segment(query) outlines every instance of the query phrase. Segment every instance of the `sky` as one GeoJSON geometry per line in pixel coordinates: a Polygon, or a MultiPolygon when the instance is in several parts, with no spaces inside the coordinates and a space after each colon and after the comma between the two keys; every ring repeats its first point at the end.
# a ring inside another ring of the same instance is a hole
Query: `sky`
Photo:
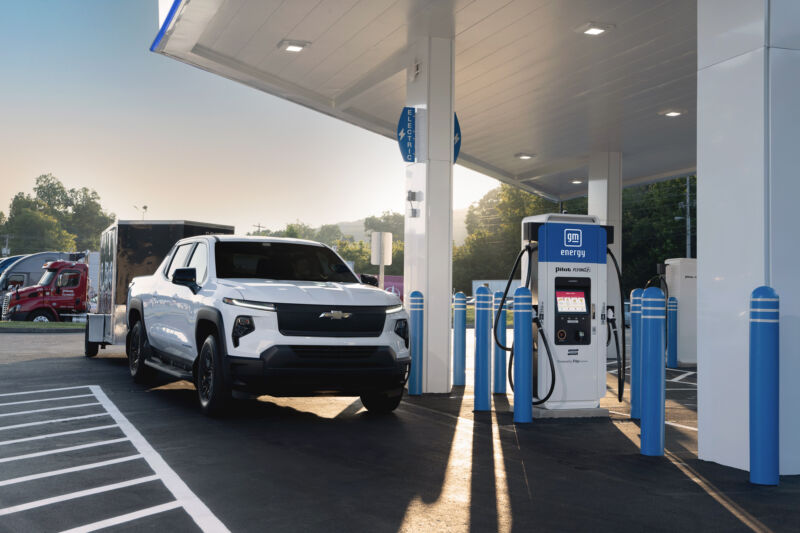
{"type": "MultiPolygon", "coordinates": [[[[296,219],[313,226],[358,219],[388,210],[404,212],[404,165],[395,141],[149,51],[158,29],[157,0],[0,0],[0,210],[7,213],[10,200],[18,191],[31,192],[36,176],[51,172],[69,188],[86,186],[99,192],[104,207],[123,219],[141,218],[138,208],[146,204],[148,219],[186,219],[235,225],[238,233],[251,232],[256,223],[275,230],[296,219]]],[[[500,183],[496,180],[456,165],[454,171],[454,209],[465,208],[500,183]]]]}

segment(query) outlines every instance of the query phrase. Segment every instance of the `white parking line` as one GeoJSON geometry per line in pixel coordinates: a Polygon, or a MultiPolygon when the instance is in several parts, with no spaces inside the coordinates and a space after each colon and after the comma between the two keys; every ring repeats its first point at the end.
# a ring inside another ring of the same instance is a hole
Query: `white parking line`
{"type": "Polygon", "coordinates": [[[93,414],[55,419],[24,423],[6,426],[0,426],[0,431],[17,429],[53,423],[58,423],[93,418],[111,416],[107,413],[97,413],[93,414]]]}
{"type": "Polygon", "coordinates": [[[149,465],[194,521],[203,531],[212,532],[230,532],[224,525],[190,489],[143,437],[140,433],[108,398],[99,386],[94,385],[89,387],[95,395],[149,465]]]}
{"type": "Polygon", "coordinates": [[[0,397],[18,396],[21,395],[37,394],[49,392],[53,392],[70,390],[83,389],[88,389],[91,387],[83,385],[85,386],[79,386],[58,388],[38,390],[32,391],[27,391],[11,393],[6,393],[0,394],[0,397]]]}
{"type": "Polygon", "coordinates": [[[56,407],[34,410],[14,412],[12,413],[4,413],[0,414],[0,417],[18,416],[21,415],[60,410],[100,405],[99,401],[93,403],[89,403],[73,405],[56,407]]]}
{"type": "Polygon", "coordinates": [[[110,425],[97,426],[75,430],[47,434],[4,441],[0,441],[0,446],[8,445],[18,443],[62,436],[102,430],[117,427],[115,423],[110,425]]]}
{"type": "Polygon", "coordinates": [[[90,393],[90,394],[77,395],[60,397],[49,398],[45,398],[12,402],[4,403],[0,403],[0,406],[4,406],[24,404],[53,401],[71,399],[87,397],[91,397],[94,395],[90,393]]]}
{"type": "Polygon", "coordinates": [[[174,501],[118,516],[64,531],[60,533],[88,533],[145,517],[182,507],[179,502],[174,501]]]}
{"type": "Polygon", "coordinates": [[[693,372],[689,371],[682,374],[672,379],[666,381],[677,382],[679,382],[685,378],[691,375],[695,374],[695,372],[693,372]]]}
{"type": "Polygon", "coordinates": [[[140,484],[159,480],[159,475],[153,475],[102,486],[43,499],[14,506],[0,509],[0,516],[28,510],[52,504],[92,495],[140,484]]]}
{"type": "Polygon", "coordinates": [[[0,458],[0,463],[8,462],[61,453],[94,447],[112,444],[130,440],[126,437],[125,438],[121,438],[95,442],[79,445],[69,447],[59,448],[10,457],[0,458]]]}
{"type": "Polygon", "coordinates": [[[67,468],[46,472],[13,478],[6,480],[0,482],[0,487],[19,483],[49,477],[87,470],[130,461],[142,458],[141,453],[129,456],[67,468]]]}
{"type": "Polygon", "coordinates": [[[94,396],[96,402],[0,414],[0,417],[21,416],[81,407],[98,406],[106,412],[0,426],[0,431],[57,423],[97,418],[108,416],[115,423],[62,431],[1,441],[0,446],[109,429],[117,428],[123,433],[124,437],[47,450],[10,457],[0,458],[1,463],[93,448],[128,441],[136,449],[136,453],[123,457],[13,478],[0,482],[0,486],[14,485],[28,481],[99,468],[106,466],[140,459],[145,461],[154,473],[153,475],[79,491],[0,509],[0,516],[154,481],[161,481],[176,500],[77,527],[71,532],[87,532],[117,525],[182,507],[188,515],[203,531],[216,532],[228,532],[227,528],[187,486],[110,400],[98,385],[1,394],[4,397],[47,393],[63,390],[88,389],[92,394],[75,395],[8,402],[2,405],[32,404],[38,402],[66,400],[83,397],[94,396]]]}

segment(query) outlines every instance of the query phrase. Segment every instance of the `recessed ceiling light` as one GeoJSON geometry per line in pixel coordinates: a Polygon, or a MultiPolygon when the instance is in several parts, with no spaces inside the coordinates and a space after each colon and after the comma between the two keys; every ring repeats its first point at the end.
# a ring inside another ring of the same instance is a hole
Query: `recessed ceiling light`
{"type": "Polygon", "coordinates": [[[278,44],[278,48],[283,51],[295,53],[299,52],[303,50],[312,43],[305,41],[291,40],[283,39],[278,44]]]}
{"type": "Polygon", "coordinates": [[[584,183],[583,182],[582,180],[574,179],[576,180],[572,180],[571,183],[576,185],[584,183]]]}
{"type": "Polygon", "coordinates": [[[676,117],[681,115],[681,112],[675,111],[671,111],[664,114],[668,117],[676,117]]]}
{"type": "Polygon", "coordinates": [[[659,115],[668,117],[672,118],[680,116],[686,111],[681,109],[676,109],[672,108],[674,109],[669,109],[663,110],[658,113],[659,115]]]}
{"type": "Polygon", "coordinates": [[[518,153],[514,155],[516,156],[515,157],[522,160],[528,160],[532,159],[535,155],[536,154],[524,153],[518,153]]]}
{"type": "Polygon", "coordinates": [[[573,29],[577,33],[581,33],[586,35],[595,36],[600,35],[616,27],[612,24],[604,24],[593,22],[588,22],[573,29]]]}

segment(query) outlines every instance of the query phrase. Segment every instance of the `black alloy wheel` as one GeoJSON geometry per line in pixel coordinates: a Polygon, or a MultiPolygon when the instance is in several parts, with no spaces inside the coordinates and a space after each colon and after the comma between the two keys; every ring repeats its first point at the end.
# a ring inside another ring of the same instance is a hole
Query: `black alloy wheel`
{"type": "Polygon", "coordinates": [[[146,337],[146,333],[141,321],[137,321],[134,325],[131,331],[128,354],[129,369],[131,375],[135,382],[139,383],[146,382],[152,375],[152,371],[144,362],[149,349],[149,345],[146,337]]]}
{"type": "Polygon", "coordinates": [[[222,358],[215,335],[211,334],[205,340],[201,348],[198,360],[196,378],[196,386],[201,409],[207,416],[217,416],[223,414],[229,402],[231,395],[230,389],[225,380],[222,365],[222,358]]]}

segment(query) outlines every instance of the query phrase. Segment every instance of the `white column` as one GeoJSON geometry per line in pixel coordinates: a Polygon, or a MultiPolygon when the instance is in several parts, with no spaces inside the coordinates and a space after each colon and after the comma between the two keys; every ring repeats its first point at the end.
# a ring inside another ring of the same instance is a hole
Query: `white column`
{"type": "Polygon", "coordinates": [[[448,393],[451,389],[451,339],[450,330],[452,279],[452,194],[454,59],[452,38],[420,37],[415,44],[415,64],[409,67],[407,89],[407,105],[416,108],[416,142],[417,162],[406,166],[406,188],[419,196],[417,201],[407,204],[405,226],[404,290],[406,297],[414,290],[421,290],[425,299],[423,393],[448,393]],[[412,216],[412,204],[416,215],[412,216]]]}
{"type": "Polygon", "coordinates": [[[748,409],[749,380],[748,325],[749,295],[754,288],[765,283],[775,288],[781,298],[780,349],[780,474],[800,474],[800,417],[796,416],[800,398],[800,280],[796,274],[800,258],[797,234],[796,202],[800,195],[797,148],[800,137],[800,27],[800,3],[795,0],[770,0],[738,2],[723,0],[698,0],[698,124],[697,128],[698,208],[698,408],[699,458],[749,470],[748,409]]]}
{"type": "MultiPolygon", "coordinates": [[[[591,154],[589,164],[588,199],[588,214],[598,216],[602,224],[614,226],[614,243],[609,246],[622,269],[622,262],[621,246],[622,238],[622,158],[620,152],[598,152],[591,154]]],[[[624,326],[624,308],[623,303],[619,301],[619,283],[613,263],[609,257],[607,272],[607,293],[608,303],[614,306],[618,319],[617,324],[624,326]]],[[[616,356],[616,349],[612,342],[608,348],[608,356],[616,356]]]]}

